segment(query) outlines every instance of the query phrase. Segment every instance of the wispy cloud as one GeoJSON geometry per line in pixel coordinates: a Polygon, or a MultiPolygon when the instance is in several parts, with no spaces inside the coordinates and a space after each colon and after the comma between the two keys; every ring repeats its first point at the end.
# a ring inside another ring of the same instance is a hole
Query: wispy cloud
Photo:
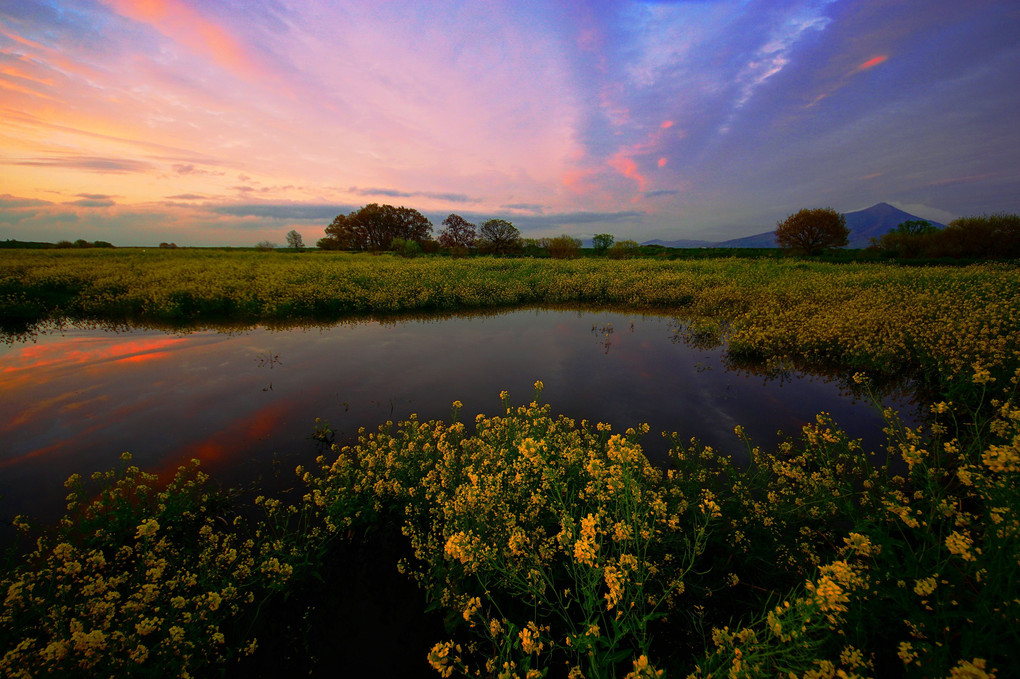
{"type": "Polygon", "coordinates": [[[170,167],[176,174],[181,175],[210,176],[224,176],[226,173],[222,171],[204,169],[206,168],[197,167],[192,163],[175,163],[170,167]]]}
{"type": "Polygon", "coordinates": [[[517,212],[524,212],[534,214],[543,214],[546,210],[546,206],[534,203],[508,203],[501,205],[501,208],[517,212]]]}
{"type": "Polygon", "coordinates": [[[754,53],[736,75],[737,94],[732,104],[732,112],[719,128],[720,135],[728,133],[734,118],[761,87],[778,74],[790,63],[793,51],[799,42],[811,35],[825,30],[831,20],[824,13],[825,7],[834,0],[822,0],[797,8],[789,14],[780,16],[778,25],[769,32],[767,39],[754,53]]]}
{"type": "Polygon", "coordinates": [[[67,204],[81,207],[98,208],[112,207],[112,206],[116,205],[115,201],[108,199],[94,199],[84,198],[74,201],[67,202],[67,204]]]}
{"type": "Polygon", "coordinates": [[[645,192],[644,196],[648,198],[654,198],[677,195],[681,192],[677,190],[664,189],[666,190],[657,190],[645,192]]]}
{"type": "Polygon", "coordinates": [[[147,0],[140,2],[133,0],[100,0],[123,16],[147,25],[178,43],[201,55],[211,58],[213,62],[235,74],[248,79],[256,79],[264,74],[240,41],[226,29],[204,14],[182,0],[147,0]]]}
{"type": "Polygon", "coordinates": [[[364,196],[377,196],[402,198],[413,197],[421,197],[430,198],[459,203],[476,202],[478,200],[464,194],[423,191],[406,191],[394,189],[380,188],[372,188],[350,187],[347,192],[355,195],[364,196]]]}
{"type": "Polygon", "coordinates": [[[70,168],[102,173],[146,173],[154,169],[153,164],[143,161],[119,158],[108,158],[85,156],[68,156],[66,157],[48,157],[26,158],[7,160],[0,160],[0,163],[12,165],[34,167],[70,168]]]}
{"type": "Polygon", "coordinates": [[[871,69],[883,63],[888,60],[888,55],[880,55],[873,57],[862,63],[851,73],[855,73],[871,69]]]}
{"type": "Polygon", "coordinates": [[[329,221],[348,209],[350,206],[329,205],[290,204],[254,203],[250,204],[222,205],[209,207],[209,211],[219,214],[237,217],[264,217],[279,220],[304,220],[329,221]]]}
{"type": "Polygon", "coordinates": [[[39,207],[53,205],[51,201],[18,197],[7,194],[5,195],[0,195],[0,209],[11,209],[18,208],[39,207]]]}

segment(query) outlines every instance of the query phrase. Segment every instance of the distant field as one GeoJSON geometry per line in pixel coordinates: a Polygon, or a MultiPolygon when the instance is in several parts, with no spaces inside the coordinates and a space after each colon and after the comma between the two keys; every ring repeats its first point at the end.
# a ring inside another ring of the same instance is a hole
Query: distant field
{"type": "Polygon", "coordinates": [[[23,329],[40,320],[59,318],[177,324],[232,322],[286,322],[360,314],[449,312],[462,309],[551,304],[609,305],[654,310],[695,319],[705,328],[725,329],[732,353],[758,359],[793,357],[803,361],[828,362],[890,373],[919,372],[941,383],[979,363],[1004,376],[1020,363],[1020,270],[1000,265],[908,268],[877,264],[833,264],[785,259],[712,259],[691,261],[579,259],[574,260],[424,257],[407,259],[389,255],[198,250],[112,250],[0,250],[0,311],[9,330],[23,329]]]}

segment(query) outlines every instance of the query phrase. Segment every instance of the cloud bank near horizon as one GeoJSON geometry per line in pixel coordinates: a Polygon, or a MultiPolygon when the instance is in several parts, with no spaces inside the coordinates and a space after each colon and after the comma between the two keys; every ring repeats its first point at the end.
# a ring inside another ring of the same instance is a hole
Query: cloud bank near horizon
{"type": "Polygon", "coordinates": [[[537,8],[509,2],[485,4],[391,2],[223,3],[206,0],[24,0],[0,7],[0,175],[0,237],[25,240],[100,239],[131,246],[160,242],[242,245],[296,228],[313,241],[335,215],[374,201],[407,205],[439,219],[448,214],[509,218],[531,236],[612,232],[619,238],[723,240],[759,232],[800,207],[828,205],[850,212],[884,200],[941,222],[965,214],[1018,210],[1020,143],[1013,76],[1020,68],[1020,11],[1003,2],[972,3],[814,0],[674,2],[547,3],[537,8]]]}

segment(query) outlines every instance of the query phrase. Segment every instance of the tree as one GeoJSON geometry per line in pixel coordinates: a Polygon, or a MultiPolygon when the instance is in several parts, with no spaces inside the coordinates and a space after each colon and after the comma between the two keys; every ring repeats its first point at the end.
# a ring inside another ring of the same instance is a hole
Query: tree
{"type": "Polygon", "coordinates": [[[286,234],[287,246],[297,250],[303,249],[304,246],[301,234],[295,230],[292,230],[286,234]]]}
{"type": "Polygon", "coordinates": [[[594,250],[598,254],[605,254],[613,244],[615,239],[611,234],[596,234],[592,240],[594,250]]]}
{"type": "Polygon", "coordinates": [[[417,241],[411,240],[407,240],[397,237],[391,241],[390,250],[405,257],[413,257],[423,252],[421,244],[417,241]]]}
{"type": "Polygon", "coordinates": [[[873,245],[886,257],[914,258],[922,256],[932,246],[934,235],[940,230],[926,220],[907,220],[900,224],[893,230],[883,235],[877,242],[872,238],[873,245]]]}
{"type": "Polygon", "coordinates": [[[892,233],[903,235],[923,235],[938,231],[938,227],[925,220],[907,220],[898,225],[892,233]]]}
{"type": "Polygon", "coordinates": [[[931,236],[931,246],[927,252],[928,256],[985,259],[1013,259],[1020,258],[1020,215],[1014,214],[999,213],[990,215],[961,217],[950,222],[945,229],[939,231],[931,236]]]}
{"type": "Polygon", "coordinates": [[[523,238],[521,242],[521,248],[525,256],[534,258],[548,256],[551,239],[547,238],[523,238]]]}
{"type": "Polygon", "coordinates": [[[845,216],[831,208],[820,208],[816,209],[803,209],[796,213],[777,223],[775,234],[777,244],[781,247],[805,254],[817,254],[824,250],[842,247],[848,244],[849,230],[846,224],[845,216]]]}
{"type": "Polygon", "coordinates": [[[613,244],[608,251],[608,255],[614,259],[621,259],[630,258],[640,253],[640,245],[635,241],[627,239],[613,244]]]}
{"type": "Polygon", "coordinates": [[[522,246],[520,231],[509,221],[501,219],[490,219],[479,226],[478,245],[481,251],[494,254],[506,254],[519,251],[522,246]]]}
{"type": "Polygon", "coordinates": [[[380,251],[389,249],[394,238],[416,241],[420,243],[429,239],[432,231],[432,224],[424,215],[413,209],[372,203],[346,215],[338,215],[325,230],[327,237],[318,241],[318,246],[323,249],[380,251]]]}
{"type": "Polygon", "coordinates": [[[466,250],[474,247],[477,236],[475,225],[456,214],[450,214],[442,223],[445,228],[439,235],[438,242],[444,248],[454,250],[466,250]]]}
{"type": "Polygon", "coordinates": [[[268,240],[264,240],[259,242],[255,245],[255,249],[259,251],[272,251],[276,248],[276,244],[268,240]]]}
{"type": "Polygon", "coordinates": [[[558,259],[575,258],[580,254],[581,240],[565,235],[551,239],[549,246],[549,251],[551,256],[558,259]]]}

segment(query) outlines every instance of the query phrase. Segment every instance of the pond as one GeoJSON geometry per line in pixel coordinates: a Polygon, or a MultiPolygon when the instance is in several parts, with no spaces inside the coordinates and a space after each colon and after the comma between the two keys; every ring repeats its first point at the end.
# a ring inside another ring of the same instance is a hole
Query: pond
{"type": "MultiPolygon", "coordinates": [[[[462,419],[471,424],[476,413],[498,414],[500,391],[507,390],[514,405],[532,400],[534,380],[544,381],[543,398],[557,414],[611,424],[617,432],[646,421],[652,430],[642,441],[651,460],[664,462],[667,446],[659,432],[677,432],[739,457],[745,452],[733,429],[739,422],[758,445],[771,446],[826,410],[854,437],[879,450],[883,441],[881,415],[869,404],[852,398],[835,378],[788,371],[779,380],[729,366],[722,348],[695,347],[680,340],[681,323],[671,318],[610,311],[529,309],[431,318],[346,321],[329,326],[284,329],[206,330],[182,333],[140,329],[117,331],[68,325],[0,346],[0,431],[0,519],[4,525],[0,543],[10,541],[10,521],[17,513],[52,522],[63,513],[64,478],[117,467],[121,452],[130,451],[140,468],[167,473],[194,457],[224,486],[258,483],[270,490],[293,486],[295,465],[310,463],[323,448],[312,436],[318,417],[328,422],[343,442],[356,436],[358,429],[417,414],[422,419],[449,419],[453,400],[463,401],[462,419]]],[[[909,417],[913,407],[905,395],[886,402],[909,417]]]]}

